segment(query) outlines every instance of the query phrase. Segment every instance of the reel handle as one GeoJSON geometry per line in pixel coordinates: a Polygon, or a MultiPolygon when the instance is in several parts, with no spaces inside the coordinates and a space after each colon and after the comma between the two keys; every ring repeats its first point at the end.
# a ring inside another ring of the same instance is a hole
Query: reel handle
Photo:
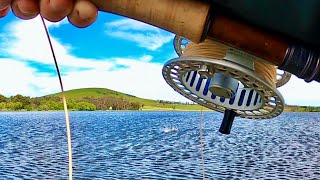
{"type": "Polygon", "coordinates": [[[233,110],[226,109],[224,113],[224,117],[220,127],[219,130],[220,133],[225,134],[230,134],[234,119],[237,115],[237,113],[233,110]]]}

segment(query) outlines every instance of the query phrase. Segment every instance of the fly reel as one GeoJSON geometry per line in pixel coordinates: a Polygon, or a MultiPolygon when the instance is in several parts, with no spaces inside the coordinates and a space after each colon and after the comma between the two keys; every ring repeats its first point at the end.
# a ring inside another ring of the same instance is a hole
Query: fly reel
{"type": "Polygon", "coordinates": [[[175,48],[180,56],[167,62],[164,66],[162,71],[164,79],[172,88],[187,98],[203,106],[216,111],[225,113],[224,119],[219,131],[225,134],[229,134],[235,116],[251,119],[267,119],[275,117],[281,114],[284,108],[284,101],[282,96],[276,88],[276,68],[271,65],[256,61],[256,57],[254,57],[241,51],[234,49],[213,41],[209,40],[199,44],[189,43],[185,43],[185,48],[181,48],[181,38],[175,37],[175,48]]]}

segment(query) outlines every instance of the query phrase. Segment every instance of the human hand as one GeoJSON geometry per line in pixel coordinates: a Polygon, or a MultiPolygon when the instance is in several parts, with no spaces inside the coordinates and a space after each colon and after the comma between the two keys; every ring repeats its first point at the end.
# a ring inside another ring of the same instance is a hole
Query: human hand
{"type": "Polygon", "coordinates": [[[52,22],[57,22],[62,20],[63,18],[68,17],[69,22],[75,26],[80,27],[86,27],[92,24],[96,19],[98,14],[98,10],[96,6],[89,0],[0,0],[0,18],[6,16],[11,9],[16,16],[22,19],[31,19],[35,17],[40,13],[44,18],[52,22]]]}

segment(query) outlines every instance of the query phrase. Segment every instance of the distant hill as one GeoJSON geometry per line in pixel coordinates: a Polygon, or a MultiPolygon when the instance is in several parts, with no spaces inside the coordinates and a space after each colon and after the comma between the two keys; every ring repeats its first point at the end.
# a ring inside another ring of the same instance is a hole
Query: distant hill
{"type": "MultiPolygon", "coordinates": [[[[201,109],[205,110],[209,110],[209,109],[196,104],[186,104],[175,102],[164,101],[158,100],[153,100],[141,98],[131,95],[112,90],[103,88],[80,88],[82,89],[78,89],[70,90],[65,92],[67,98],[76,100],[78,99],[82,99],[87,97],[92,98],[98,98],[107,97],[120,98],[126,100],[130,102],[136,102],[142,104],[143,106],[142,110],[201,110],[201,109]]],[[[320,111],[320,107],[312,107],[296,106],[286,105],[284,111],[287,112],[301,112],[320,111]]],[[[57,94],[53,94],[45,96],[46,97],[61,97],[61,93],[55,93],[57,94]]]]}
{"type": "MultiPolygon", "coordinates": [[[[202,110],[207,111],[208,109],[196,104],[192,103],[191,104],[187,103],[175,102],[159,100],[153,100],[141,98],[127,94],[108,89],[100,88],[84,88],[80,89],[76,89],[67,91],[65,93],[68,100],[67,103],[68,109],[74,111],[84,111],[107,110],[142,110],[165,111],[172,111],[176,110],[181,111],[197,111],[202,110]]],[[[0,94],[0,111],[50,111],[63,110],[64,106],[61,100],[61,92],[40,97],[31,97],[18,94],[10,97],[6,97],[0,94]]],[[[285,111],[290,112],[320,112],[320,107],[304,106],[294,106],[286,105],[285,111]]]]}
{"type": "MultiPolygon", "coordinates": [[[[74,100],[86,98],[86,97],[93,98],[110,97],[117,98],[121,98],[126,100],[130,102],[136,102],[142,104],[143,104],[143,110],[199,110],[203,109],[204,110],[208,110],[208,109],[195,104],[187,104],[175,102],[171,102],[158,100],[153,100],[141,98],[131,95],[112,90],[103,88],[80,88],[82,89],[77,89],[66,91],[65,92],[67,99],[74,99],[74,100]]],[[[57,93],[55,94],[48,95],[45,97],[61,97],[61,93],[57,93]]]]}

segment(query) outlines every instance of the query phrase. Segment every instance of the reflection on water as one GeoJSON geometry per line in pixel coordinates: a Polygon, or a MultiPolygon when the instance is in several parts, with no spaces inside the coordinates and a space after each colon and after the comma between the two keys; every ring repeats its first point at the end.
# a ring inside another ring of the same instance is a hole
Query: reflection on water
{"type": "Polygon", "coordinates": [[[166,128],[162,128],[161,131],[165,133],[177,132],[179,130],[177,128],[173,127],[164,127],[166,128]]]}
{"type": "MultiPolygon", "coordinates": [[[[73,139],[74,171],[74,179],[202,179],[199,141],[199,112],[71,112],[71,124],[73,139]],[[164,127],[176,127],[178,131],[165,133],[160,129],[164,127]]],[[[320,136],[320,113],[286,113],[275,119],[256,121],[241,119],[236,120],[231,135],[227,136],[217,133],[222,116],[220,113],[204,113],[204,123],[203,136],[206,173],[207,178],[214,179],[320,179],[320,173],[320,136]]],[[[16,178],[27,179],[67,179],[67,143],[65,135],[65,123],[62,112],[24,112],[22,113],[0,113],[0,179],[16,178]]]]}

